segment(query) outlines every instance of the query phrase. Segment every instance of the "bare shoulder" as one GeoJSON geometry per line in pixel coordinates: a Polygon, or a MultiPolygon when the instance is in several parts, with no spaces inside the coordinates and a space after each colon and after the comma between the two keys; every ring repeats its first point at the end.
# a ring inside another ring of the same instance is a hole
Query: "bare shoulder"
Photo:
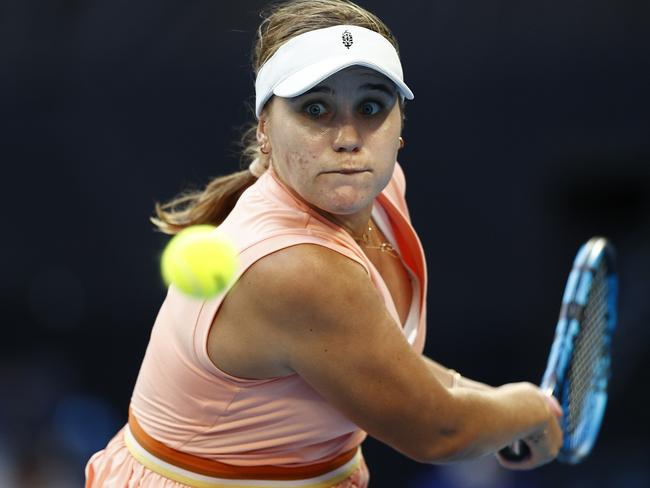
{"type": "MultiPolygon", "coordinates": [[[[265,378],[285,375],[295,372],[290,365],[290,356],[296,344],[306,344],[301,338],[301,334],[319,324],[321,328],[342,325],[340,318],[329,314],[334,302],[337,311],[341,312],[341,297],[355,297],[364,289],[371,295],[376,293],[365,270],[361,265],[330,249],[312,244],[301,244],[285,248],[265,256],[251,265],[228,293],[213,323],[208,339],[208,354],[215,365],[233,375],[251,378],[265,378]]],[[[348,306],[353,306],[353,300],[349,300],[348,306]]]]}
{"type": "Polygon", "coordinates": [[[384,316],[385,308],[382,299],[363,266],[347,257],[326,247],[310,244],[302,244],[285,248],[266,256],[252,265],[242,277],[237,285],[238,291],[259,325],[259,330],[263,330],[270,342],[269,347],[281,348],[284,359],[290,365],[292,356],[296,355],[296,348],[308,347],[319,334],[337,336],[353,333],[352,323],[360,321],[365,324],[375,322],[384,316]]]}
{"type": "Polygon", "coordinates": [[[330,308],[333,300],[349,299],[349,303],[338,303],[338,305],[352,305],[354,297],[363,292],[379,297],[363,266],[347,257],[328,248],[311,244],[302,244],[282,249],[259,260],[251,267],[243,277],[245,287],[257,290],[264,290],[264,299],[259,302],[259,306],[264,308],[265,312],[286,320],[285,313],[295,318],[300,311],[311,313],[322,307],[330,308]]]}

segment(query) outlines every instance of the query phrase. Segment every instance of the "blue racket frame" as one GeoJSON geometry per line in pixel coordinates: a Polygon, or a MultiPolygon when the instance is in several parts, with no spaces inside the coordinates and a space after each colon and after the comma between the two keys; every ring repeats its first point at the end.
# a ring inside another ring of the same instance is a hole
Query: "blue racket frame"
{"type": "Polygon", "coordinates": [[[612,245],[604,237],[594,237],[582,246],[577,254],[565,288],[560,315],[556,328],[555,335],[541,387],[544,391],[555,396],[563,408],[562,429],[565,434],[563,443],[558,457],[559,461],[571,464],[580,463],[591,451],[599,433],[607,402],[607,387],[610,375],[611,351],[611,341],[617,322],[617,301],[618,279],[616,272],[615,253],[612,245]],[[569,394],[568,369],[574,346],[574,340],[580,329],[580,321],[591,287],[594,274],[602,260],[606,260],[606,277],[608,282],[606,327],[602,353],[597,366],[600,370],[597,383],[586,399],[585,408],[589,409],[589,414],[583,416],[573,433],[568,433],[568,400],[569,394]]]}

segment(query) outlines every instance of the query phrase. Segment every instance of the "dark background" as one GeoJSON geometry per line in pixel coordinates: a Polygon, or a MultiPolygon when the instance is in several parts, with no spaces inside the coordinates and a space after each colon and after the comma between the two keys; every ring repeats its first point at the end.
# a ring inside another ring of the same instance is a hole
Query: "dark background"
{"type": "MultiPolygon", "coordinates": [[[[364,445],[374,487],[609,486],[648,486],[650,475],[647,462],[650,310],[650,3],[642,0],[435,1],[360,1],[386,21],[399,39],[406,80],[417,96],[407,107],[406,147],[401,153],[412,217],[426,250],[430,277],[428,355],[468,376],[494,384],[520,380],[539,381],[551,341],[566,276],[579,244],[592,235],[608,235],[618,247],[621,272],[620,310],[609,407],[595,452],[580,466],[553,465],[518,475],[497,468],[491,459],[449,467],[421,466],[371,439],[364,445]]],[[[211,177],[236,171],[240,164],[234,143],[249,118],[254,86],[248,60],[262,1],[1,0],[0,7],[0,149],[3,221],[0,260],[0,487],[81,486],[83,465],[91,453],[103,447],[125,420],[129,399],[152,324],[165,293],[158,271],[158,257],[166,239],[148,223],[155,201],[167,200],[184,188],[204,185],[211,177]]]]}

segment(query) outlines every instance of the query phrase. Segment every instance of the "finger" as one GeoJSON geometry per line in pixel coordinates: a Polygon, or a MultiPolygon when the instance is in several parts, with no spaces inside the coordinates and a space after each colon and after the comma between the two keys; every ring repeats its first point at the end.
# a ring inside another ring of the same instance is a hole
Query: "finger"
{"type": "Polygon", "coordinates": [[[563,413],[563,412],[562,408],[559,403],[555,397],[551,395],[546,395],[545,397],[551,410],[558,418],[562,417],[563,413]]]}

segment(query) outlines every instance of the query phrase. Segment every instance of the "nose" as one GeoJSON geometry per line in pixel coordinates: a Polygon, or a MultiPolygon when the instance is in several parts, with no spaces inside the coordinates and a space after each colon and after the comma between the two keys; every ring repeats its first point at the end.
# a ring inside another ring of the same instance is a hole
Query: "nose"
{"type": "Polygon", "coordinates": [[[354,116],[346,115],[341,117],[339,122],[336,126],[336,135],[333,141],[333,149],[337,152],[355,152],[359,150],[362,144],[362,137],[356,122],[353,117],[354,116]]]}

